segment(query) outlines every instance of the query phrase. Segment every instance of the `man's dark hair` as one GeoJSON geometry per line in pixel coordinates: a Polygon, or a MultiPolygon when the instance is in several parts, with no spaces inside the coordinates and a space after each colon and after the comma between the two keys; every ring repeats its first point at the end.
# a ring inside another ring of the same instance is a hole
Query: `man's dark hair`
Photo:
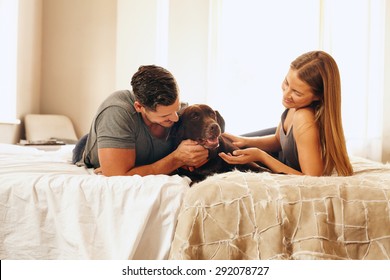
{"type": "Polygon", "coordinates": [[[167,70],[161,67],[153,65],[147,65],[145,66],[140,66],[137,72],[133,76],[131,81],[131,85],[137,101],[141,103],[145,107],[150,110],[155,111],[158,104],[159,105],[168,106],[173,104],[176,100],[178,96],[178,87],[175,79],[171,73],[167,70]]]}

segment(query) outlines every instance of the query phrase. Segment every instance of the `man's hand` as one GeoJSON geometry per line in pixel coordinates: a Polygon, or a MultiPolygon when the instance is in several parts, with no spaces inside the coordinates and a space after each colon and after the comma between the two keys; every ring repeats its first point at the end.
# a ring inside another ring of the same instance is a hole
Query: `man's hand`
{"type": "Polygon", "coordinates": [[[207,162],[208,158],[208,150],[206,149],[195,141],[191,140],[187,139],[189,140],[183,140],[181,143],[175,151],[175,156],[178,160],[182,162],[182,166],[187,166],[187,167],[191,172],[195,168],[199,167],[207,162]]]}
{"type": "Polygon", "coordinates": [[[94,170],[94,174],[98,175],[102,175],[102,171],[100,167],[99,167],[95,169],[94,170]]]}

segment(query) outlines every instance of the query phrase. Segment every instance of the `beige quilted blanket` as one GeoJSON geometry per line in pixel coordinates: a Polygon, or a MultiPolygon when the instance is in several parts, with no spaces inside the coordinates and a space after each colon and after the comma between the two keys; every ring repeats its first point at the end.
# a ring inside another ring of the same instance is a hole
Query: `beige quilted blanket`
{"type": "Polygon", "coordinates": [[[195,185],[187,192],[179,216],[175,235],[170,254],[170,259],[390,259],[390,166],[361,159],[353,159],[355,175],[351,177],[318,177],[285,175],[244,173],[236,171],[217,175],[195,185]]]}

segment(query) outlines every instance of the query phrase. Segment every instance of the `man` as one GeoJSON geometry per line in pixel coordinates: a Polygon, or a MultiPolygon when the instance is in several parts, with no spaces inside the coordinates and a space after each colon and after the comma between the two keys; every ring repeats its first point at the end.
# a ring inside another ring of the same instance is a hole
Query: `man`
{"type": "Polygon", "coordinates": [[[179,120],[177,112],[180,108],[179,91],[176,81],[172,74],[164,68],[152,65],[141,66],[132,78],[131,83],[133,91],[124,90],[115,92],[105,100],[99,108],[91,127],[84,150],[84,162],[87,167],[95,167],[95,172],[106,176],[127,175],[133,175],[137,174],[142,176],[154,174],[170,174],[178,168],[184,166],[192,168],[199,166],[207,161],[208,151],[193,140],[184,140],[177,149],[172,151],[172,144],[168,136],[171,126],[179,120]]]}

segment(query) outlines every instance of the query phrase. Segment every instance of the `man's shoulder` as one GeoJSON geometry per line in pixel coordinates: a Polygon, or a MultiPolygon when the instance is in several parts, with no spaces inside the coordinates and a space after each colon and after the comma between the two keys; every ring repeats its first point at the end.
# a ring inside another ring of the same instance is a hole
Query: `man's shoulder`
{"type": "Polygon", "coordinates": [[[104,101],[109,102],[125,101],[129,102],[134,103],[135,98],[133,93],[131,91],[127,90],[118,90],[114,92],[109,96],[108,95],[107,99],[104,101]]]}
{"type": "Polygon", "coordinates": [[[119,124],[124,125],[125,123],[132,126],[136,126],[139,121],[137,117],[136,111],[134,107],[133,95],[131,91],[125,90],[120,90],[113,93],[101,104],[96,115],[96,125],[105,125],[109,127],[119,124]]]}
{"type": "Polygon", "coordinates": [[[114,92],[104,100],[100,107],[100,111],[102,111],[108,108],[109,107],[116,106],[121,107],[131,112],[134,110],[134,95],[131,91],[127,90],[119,90],[114,92]]]}

